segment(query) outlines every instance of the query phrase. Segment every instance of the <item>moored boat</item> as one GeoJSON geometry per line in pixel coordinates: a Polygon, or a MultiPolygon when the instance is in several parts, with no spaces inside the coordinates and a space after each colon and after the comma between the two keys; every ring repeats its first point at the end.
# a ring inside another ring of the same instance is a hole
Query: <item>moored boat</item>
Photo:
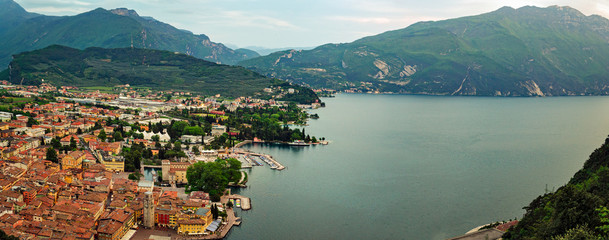
{"type": "Polygon", "coordinates": [[[310,144],[311,143],[307,143],[302,140],[295,140],[295,141],[288,143],[288,145],[295,146],[309,146],[310,144]]]}

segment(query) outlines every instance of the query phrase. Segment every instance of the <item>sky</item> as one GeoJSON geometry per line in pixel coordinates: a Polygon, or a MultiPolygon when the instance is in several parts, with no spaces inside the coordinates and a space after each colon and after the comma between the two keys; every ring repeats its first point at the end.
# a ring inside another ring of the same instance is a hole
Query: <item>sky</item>
{"type": "Polygon", "coordinates": [[[526,6],[546,7],[551,5],[570,6],[579,10],[586,15],[596,14],[609,18],[609,0],[483,0],[126,0],[14,0],[28,11],[38,13],[57,16],[74,15],[98,8],[112,9],[122,7],[136,10],[140,16],[150,16],[181,29],[188,30],[196,34],[206,34],[212,41],[223,43],[232,47],[244,47],[255,46],[269,48],[300,47],[313,47],[328,43],[339,43],[350,42],[366,36],[375,35],[387,31],[403,28],[420,21],[433,21],[475,15],[493,11],[503,6],[509,6],[515,8],[526,6]]]}

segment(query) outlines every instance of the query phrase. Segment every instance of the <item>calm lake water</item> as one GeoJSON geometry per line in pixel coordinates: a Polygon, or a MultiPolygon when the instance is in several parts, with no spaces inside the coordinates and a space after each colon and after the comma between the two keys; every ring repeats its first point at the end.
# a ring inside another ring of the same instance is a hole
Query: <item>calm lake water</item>
{"type": "Polygon", "coordinates": [[[272,170],[267,166],[249,169],[249,188],[235,191],[252,198],[252,211],[236,211],[243,219],[243,224],[233,229],[228,239],[442,239],[459,235],[481,224],[523,217],[522,207],[527,205],[537,196],[562,185],[580,168],[591,152],[601,144],[609,132],[609,97],[504,98],[342,94],[334,98],[325,98],[326,108],[314,110],[321,118],[317,120],[310,120],[306,133],[331,140],[331,145],[304,147],[281,147],[270,145],[248,145],[249,150],[270,154],[289,168],[280,172],[272,170]]]}

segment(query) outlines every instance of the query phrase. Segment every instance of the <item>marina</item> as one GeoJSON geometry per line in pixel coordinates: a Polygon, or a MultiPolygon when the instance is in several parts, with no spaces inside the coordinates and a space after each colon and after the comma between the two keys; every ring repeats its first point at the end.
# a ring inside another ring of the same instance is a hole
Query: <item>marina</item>
{"type": "Polygon", "coordinates": [[[232,153],[228,156],[238,159],[242,164],[242,168],[251,168],[255,166],[264,166],[263,162],[272,169],[280,171],[285,169],[286,167],[282,165],[282,164],[278,162],[270,155],[251,152],[243,149],[237,148],[233,148],[232,153]]]}

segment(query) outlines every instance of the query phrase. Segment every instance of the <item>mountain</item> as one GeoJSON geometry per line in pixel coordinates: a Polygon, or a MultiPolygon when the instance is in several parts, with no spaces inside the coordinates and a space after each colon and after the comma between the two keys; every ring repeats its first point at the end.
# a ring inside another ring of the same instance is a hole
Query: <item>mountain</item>
{"type": "Polygon", "coordinates": [[[24,20],[39,16],[38,14],[28,12],[24,9],[18,4],[12,0],[0,0],[0,19],[3,21],[0,21],[0,35],[8,30],[15,27],[24,20]]]}
{"type": "Polygon", "coordinates": [[[149,17],[141,17],[135,11],[122,8],[111,10],[107,10],[100,8],[74,16],[57,17],[40,15],[27,12],[12,0],[0,0],[0,40],[0,66],[6,66],[11,60],[11,55],[26,51],[40,49],[54,44],[58,44],[81,49],[89,47],[119,48],[132,46],[137,48],[158,49],[184,53],[206,60],[220,63],[233,64],[239,61],[259,56],[256,52],[244,50],[238,51],[229,48],[220,43],[212,42],[205,34],[196,35],[188,31],[178,29],[172,26],[149,17]]]}
{"type": "Polygon", "coordinates": [[[309,50],[315,48],[313,47],[294,47],[274,48],[268,48],[256,46],[247,46],[246,49],[254,50],[255,51],[262,56],[265,56],[275,52],[289,50],[295,49],[300,50],[309,50]]]}
{"type": "Polygon", "coordinates": [[[269,76],[317,87],[418,94],[503,96],[601,95],[609,94],[609,20],[596,15],[586,16],[573,8],[554,6],[543,8],[527,6],[517,9],[507,7],[485,14],[441,21],[416,23],[406,28],[367,37],[345,44],[327,44],[308,51],[297,51],[293,50],[278,52],[262,57],[241,61],[241,65],[269,76]]]}
{"type": "Polygon", "coordinates": [[[247,96],[262,96],[263,89],[275,85],[287,86],[286,82],[265,77],[242,67],[217,64],[180,53],[158,50],[131,48],[105,49],[93,47],[82,50],[57,45],[53,45],[43,49],[17,54],[7,69],[0,73],[0,79],[7,79],[14,84],[37,85],[43,82],[53,84],[57,86],[74,86],[83,87],[100,86],[111,87],[117,85],[129,84],[133,86],[152,88],[158,90],[179,90],[211,95],[219,94],[230,97],[247,96]]]}

